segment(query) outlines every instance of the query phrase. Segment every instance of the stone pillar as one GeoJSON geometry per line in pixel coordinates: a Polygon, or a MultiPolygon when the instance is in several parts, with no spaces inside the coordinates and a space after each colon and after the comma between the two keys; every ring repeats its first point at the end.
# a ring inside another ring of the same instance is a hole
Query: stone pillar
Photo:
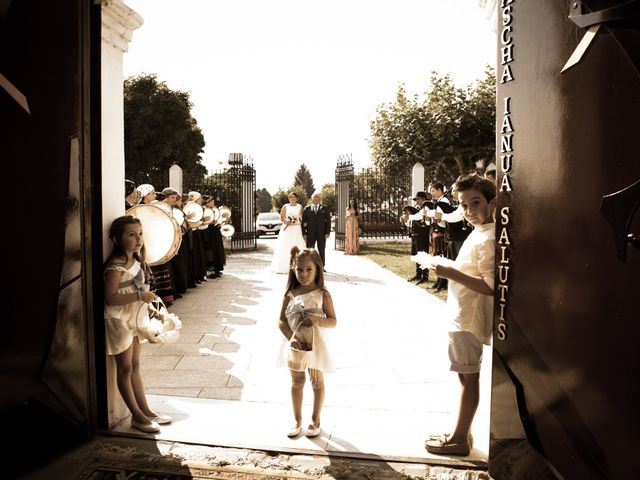
{"type": "Polygon", "coordinates": [[[182,171],[181,167],[175,164],[170,167],[169,172],[169,186],[181,194],[183,193],[183,178],[182,171]]]}
{"type": "Polygon", "coordinates": [[[131,40],[133,31],[142,25],[142,18],[119,0],[102,0],[101,82],[102,160],[102,187],[104,234],[104,257],[109,254],[111,247],[107,236],[110,223],[117,217],[124,213],[124,180],[125,176],[124,153],[123,72],[123,55],[128,49],[128,45],[131,40]]]}
{"type": "Polygon", "coordinates": [[[412,190],[411,188],[412,197],[415,196],[418,191],[423,191],[424,187],[424,168],[422,164],[418,162],[412,168],[412,190]]]}
{"type": "MultiPolygon", "coordinates": [[[[123,55],[128,49],[128,45],[132,38],[132,31],[142,26],[143,20],[139,15],[119,0],[102,0],[101,73],[101,82],[102,190],[102,208],[104,249],[103,254],[104,259],[111,252],[111,242],[108,237],[108,232],[111,222],[124,213],[124,181],[125,175],[124,152],[123,75],[123,55]]],[[[109,419],[110,427],[123,419],[129,413],[117,389],[114,357],[109,357],[107,364],[109,419]]]]}

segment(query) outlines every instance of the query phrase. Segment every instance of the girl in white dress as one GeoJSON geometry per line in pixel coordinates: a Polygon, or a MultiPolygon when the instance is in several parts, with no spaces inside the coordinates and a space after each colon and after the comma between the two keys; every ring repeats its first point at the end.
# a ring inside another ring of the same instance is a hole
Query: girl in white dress
{"type": "Polygon", "coordinates": [[[283,349],[283,359],[286,359],[292,379],[291,396],[295,423],[287,433],[290,438],[299,435],[302,429],[302,415],[303,393],[306,380],[305,370],[308,370],[314,395],[313,410],[311,421],[305,433],[308,438],[320,435],[320,416],[325,397],[324,372],[333,372],[333,367],[327,346],[326,329],[336,327],[337,321],[331,296],[324,286],[323,266],[319,253],[314,249],[305,249],[301,251],[296,247],[292,247],[290,255],[292,264],[279,318],[279,328],[287,341],[285,345],[304,353],[304,362],[289,348],[283,349]]]}
{"type": "Polygon", "coordinates": [[[292,247],[296,246],[300,249],[305,249],[306,243],[302,234],[301,222],[303,210],[302,205],[298,203],[298,195],[294,192],[290,192],[288,196],[290,203],[283,205],[280,213],[282,224],[278,237],[271,266],[272,271],[279,273],[288,273],[290,265],[290,252],[292,247]]]}
{"type": "Polygon", "coordinates": [[[105,273],[104,312],[106,331],[107,354],[115,356],[117,372],[117,383],[119,391],[132,416],[131,426],[146,433],[154,433],[159,431],[159,425],[172,422],[171,416],[154,413],[147,404],[140,369],[140,342],[141,332],[137,330],[136,317],[140,308],[156,299],[156,295],[149,290],[149,280],[151,272],[145,262],[143,232],[140,220],[130,215],[125,215],[114,220],[110,229],[109,236],[113,243],[113,250],[106,262],[105,273]]]}

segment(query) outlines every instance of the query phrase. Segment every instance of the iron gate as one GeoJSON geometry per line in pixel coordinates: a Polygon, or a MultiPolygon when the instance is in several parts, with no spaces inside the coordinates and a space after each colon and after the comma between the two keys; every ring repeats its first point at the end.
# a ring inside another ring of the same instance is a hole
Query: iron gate
{"type": "Polygon", "coordinates": [[[235,230],[231,240],[231,250],[245,250],[257,248],[257,243],[255,226],[256,206],[256,172],[251,158],[241,153],[232,153],[229,157],[229,167],[215,172],[198,185],[192,185],[190,188],[204,194],[213,196],[218,207],[225,205],[232,211],[231,222],[235,230]]]}
{"type": "Polygon", "coordinates": [[[352,197],[356,199],[360,211],[358,221],[360,238],[400,238],[407,236],[399,220],[405,203],[414,194],[411,190],[411,172],[398,176],[389,176],[372,167],[366,168],[356,171],[353,166],[351,154],[339,156],[335,172],[337,213],[335,229],[335,249],[344,250],[344,245],[346,218],[346,210],[352,197]]]}

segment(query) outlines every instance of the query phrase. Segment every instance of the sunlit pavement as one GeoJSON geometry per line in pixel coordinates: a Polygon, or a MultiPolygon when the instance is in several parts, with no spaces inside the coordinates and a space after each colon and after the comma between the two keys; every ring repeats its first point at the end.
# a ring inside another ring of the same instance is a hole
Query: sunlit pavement
{"type": "MultiPolygon", "coordinates": [[[[326,285],[334,300],[338,321],[338,327],[331,332],[336,372],[325,376],[326,401],[322,417],[322,434],[313,440],[302,436],[290,440],[285,434],[292,421],[290,401],[290,378],[287,370],[275,367],[282,338],[277,323],[287,276],[270,272],[270,261],[275,238],[259,239],[257,251],[231,253],[222,278],[207,281],[190,290],[170,308],[184,323],[177,344],[144,344],[142,366],[146,390],[153,409],[174,416],[174,422],[162,428],[156,439],[210,445],[244,447],[286,452],[322,454],[326,452],[371,458],[481,466],[486,464],[488,450],[491,349],[485,348],[481,379],[481,401],[473,428],[475,446],[469,457],[443,457],[431,455],[422,447],[427,434],[451,432],[458,407],[459,387],[456,374],[450,372],[447,354],[447,324],[441,317],[444,305],[441,300],[363,257],[346,255],[333,249],[333,238],[327,250],[326,285]]],[[[304,425],[310,421],[312,392],[309,385],[305,390],[304,425]]],[[[120,432],[135,433],[126,420],[115,429],[120,432]]]]}

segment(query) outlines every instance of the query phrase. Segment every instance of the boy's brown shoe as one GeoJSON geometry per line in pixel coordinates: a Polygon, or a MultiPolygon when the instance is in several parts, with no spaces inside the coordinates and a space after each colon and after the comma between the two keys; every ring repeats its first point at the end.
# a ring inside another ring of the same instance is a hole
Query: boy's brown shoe
{"type": "Polygon", "coordinates": [[[424,446],[429,453],[441,455],[455,455],[468,456],[471,450],[471,443],[468,438],[467,441],[459,443],[453,443],[449,441],[449,435],[447,434],[442,435],[442,436],[426,440],[424,446]]]}

